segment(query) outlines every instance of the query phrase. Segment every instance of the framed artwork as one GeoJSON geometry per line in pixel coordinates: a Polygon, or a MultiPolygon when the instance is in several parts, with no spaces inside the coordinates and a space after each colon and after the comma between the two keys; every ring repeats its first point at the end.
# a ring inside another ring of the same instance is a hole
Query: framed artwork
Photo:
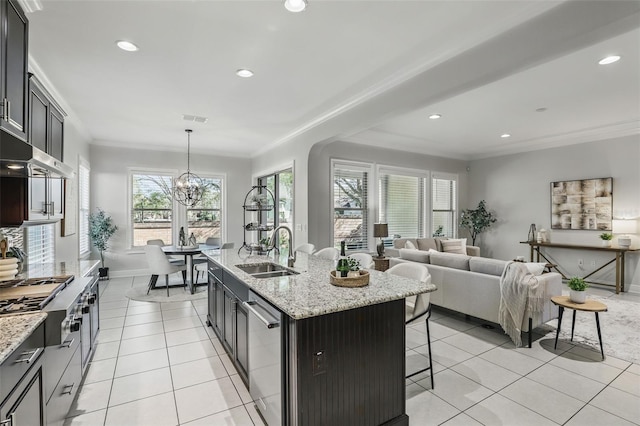
{"type": "Polygon", "coordinates": [[[612,212],[613,178],[602,178],[551,182],[551,228],[563,230],[581,230],[612,231],[612,212]]]}
{"type": "Polygon", "coordinates": [[[76,182],[75,172],[73,177],[64,180],[63,203],[64,201],[64,215],[61,221],[61,236],[64,237],[72,235],[76,233],[77,211],[78,210],[77,203],[77,193],[75,188],[76,182]]]}

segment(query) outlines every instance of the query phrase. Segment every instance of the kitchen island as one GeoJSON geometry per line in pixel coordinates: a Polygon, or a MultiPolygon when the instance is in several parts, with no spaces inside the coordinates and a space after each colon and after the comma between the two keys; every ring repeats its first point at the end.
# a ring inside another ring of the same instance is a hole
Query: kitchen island
{"type": "Polygon", "coordinates": [[[335,262],[300,253],[294,267],[295,275],[259,278],[245,272],[247,265],[274,263],[286,266],[286,257],[256,256],[229,250],[204,252],[209,259],[209,322],[227,350],[242,376],[248,377],[252,395],[255,390],[254,378],[263,372],[255,372],[258,362],[268,365],[274,349],[251,336],[249,308],[254,294],[280,312],[277,359],[280,385],[272,394],[281,395],[276,402],[258,397],[256,405],[263,415],[278,409],[277,421],[266,415],[269,424],[296,425],[409,425],[405,410],[405,297],[437,290],[435,286],[371,270],[369,285],[359,288],[336,287],[329,283],[329,272],[335,268],[335,262]]]}

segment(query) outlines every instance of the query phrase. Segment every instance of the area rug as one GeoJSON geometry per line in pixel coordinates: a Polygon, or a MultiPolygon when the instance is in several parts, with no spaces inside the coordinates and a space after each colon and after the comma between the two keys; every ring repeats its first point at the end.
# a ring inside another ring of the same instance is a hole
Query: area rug
{"type": "MultiPolygon", "coordinates": [[[[625,295],[613,295],[605,297],[596,295],[588,295],[588,298],[598,301],[607,305],[608,311],[599,313],[600,324],[604,351],[605,355],[640,364],[640,303],[632,297],[628,297],[629,300],[624,300],[625,295]]],[[[595,313],[578,311],[576,315],[574,338],[574,344],[600,352],[595,313]]],[[[569,341],[571,337],[571,325],[573,310],[565,308],[559,340],[569,341]]],[[[550,332],[547,336],[555,339],[557,320],[553,320],[540,327],[550,332]]]]}
{"type": "Polygon", "coordinates": [[[169,290],[169,295],[167,298],[166,287],[159,286],[155,289],[150,291],[147,296],[147,284],[143,285],[137,285],[126,291],[125,295],[131,300],[153,302],[167,302],[190,301],[204,299],[207,297],[207,286],[200,286],[196,287],[196,292],[192,295],[186,288],[180,287],[171,287],[169,290]]]}

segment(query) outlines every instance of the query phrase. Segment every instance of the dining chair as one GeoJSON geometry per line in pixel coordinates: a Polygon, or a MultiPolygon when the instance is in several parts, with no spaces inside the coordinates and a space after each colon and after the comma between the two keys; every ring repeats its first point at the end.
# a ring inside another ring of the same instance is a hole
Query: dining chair
{"type": "Polygon", "coordinates": [[[314,254],[314,255],[324,259],[333,260],[337,260],[340,256],[340,252],[334,247],[326,247],[312,254],[314,254]]]}
{"type": "Polygon", "coordinates": [[[300,252],[308,254],[312,254],[315,250],[315,245],[310,243],[306,243],[300,245],[296,247],[294,251],[296,252],[300,252]]]}
{"type": "MultiPolygon", "coordinates": [[[[405,377],[408,378],[414,376],[425,371],[430,371],[431,383],[432,389],[434,389],[434,383],[429,324],[429,319],[431,315],[430,293],[424,293],[406,298],[406,307],[405,324],[409,324],[420,317],[426,314],[425,322],[426,326],[428,351],[429,355],[429,367],[424,368],[405,377]]],[[[426,266],[420,264],[407,262],[398,264],[388,269],[385,273],[392,274],[416,280],[426,284],[431,283],[431,276],[426,266]]]]}
{"type": "Polygon", "coordinates": [[[155,289],[155,285],[160,274],[161,275],[165,275],[165,282],[167,290],[167,296],[169,296],[169,274],[178,272],[182,272],[184,286],[186,287],[186,274],[187,266],[184,262],[181,264],[170,263],[160,246],[154,244],[145,246],[145,252],[150,271],[152,275],[148,285],[147,295],[151,289],[155,289]]]}
{"type": "Polygon", "coordinates": [[[358,261],[361,269],[374,269],[375,265],[375,264],[371,255],[367,253],[354,253],[347,256],[358,261]]]}
{"type": "MultiPolygon", "coordinates": [[[[198,258],[198,262],[195,262],[196,259],[194,257],[194,266],[196,273],[196,277],[195,282],[197,285],[201,272],[206,277],[208,265],[208,261],[205,256],[205,261],[201,261],[198,258]]],[[[206,245],[220,245],[220,238],[215,237],[211,237],[206,240],[206,245]]],[[[228,242],[221,245],[220,249],[234,248],[235,242],[228,242]]]]}
{"type": "MultiPolygon", "coordinates": [[[[162,247],[162,246],[166,246],[165,242],[161,239],[150,239],[145,243],[148,245],[156,245],[162,247]]],[[[167,259],[168,257],[170,263],[178,265],[182,263],[184,263],[184,259],[180,257],[176,256],[167,256],[167,259]]]]}

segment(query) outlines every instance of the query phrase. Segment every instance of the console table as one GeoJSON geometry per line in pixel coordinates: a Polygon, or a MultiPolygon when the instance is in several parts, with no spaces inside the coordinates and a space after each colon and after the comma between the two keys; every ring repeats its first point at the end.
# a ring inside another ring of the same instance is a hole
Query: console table
{"type": "MultiPolygon", "coordinates": [[[[615,257],[611,260],[590,273],[583,277],[585,279],[609,265],[615,262],[616,274],[616,280],[615,285],[617,294],[621,291],[625,291],[624,285],[625,263],[625,253],[638,251],[638,248],[622,248],[614,246],[610,247],[592,246],[575,244],[555,243],[540,243],[533,241],[525,241],[520,243],[530,245],[530,261],[534,262],[534,252],[536,252],[536,261],[540,263],[540,257],[546,260],[548,264],[553,264],[556,262],[551,262],[541,251],[542,248],[558,248],[580,250],[587,250],[613,253],[615,257]]],[[[564,279],[569,279],[558,267],[558,265],[551,265],[557,272],[561,274],[564,279]]],[[[609,284],[593,282],[596,284],[607,285],[609,284]]]]}

